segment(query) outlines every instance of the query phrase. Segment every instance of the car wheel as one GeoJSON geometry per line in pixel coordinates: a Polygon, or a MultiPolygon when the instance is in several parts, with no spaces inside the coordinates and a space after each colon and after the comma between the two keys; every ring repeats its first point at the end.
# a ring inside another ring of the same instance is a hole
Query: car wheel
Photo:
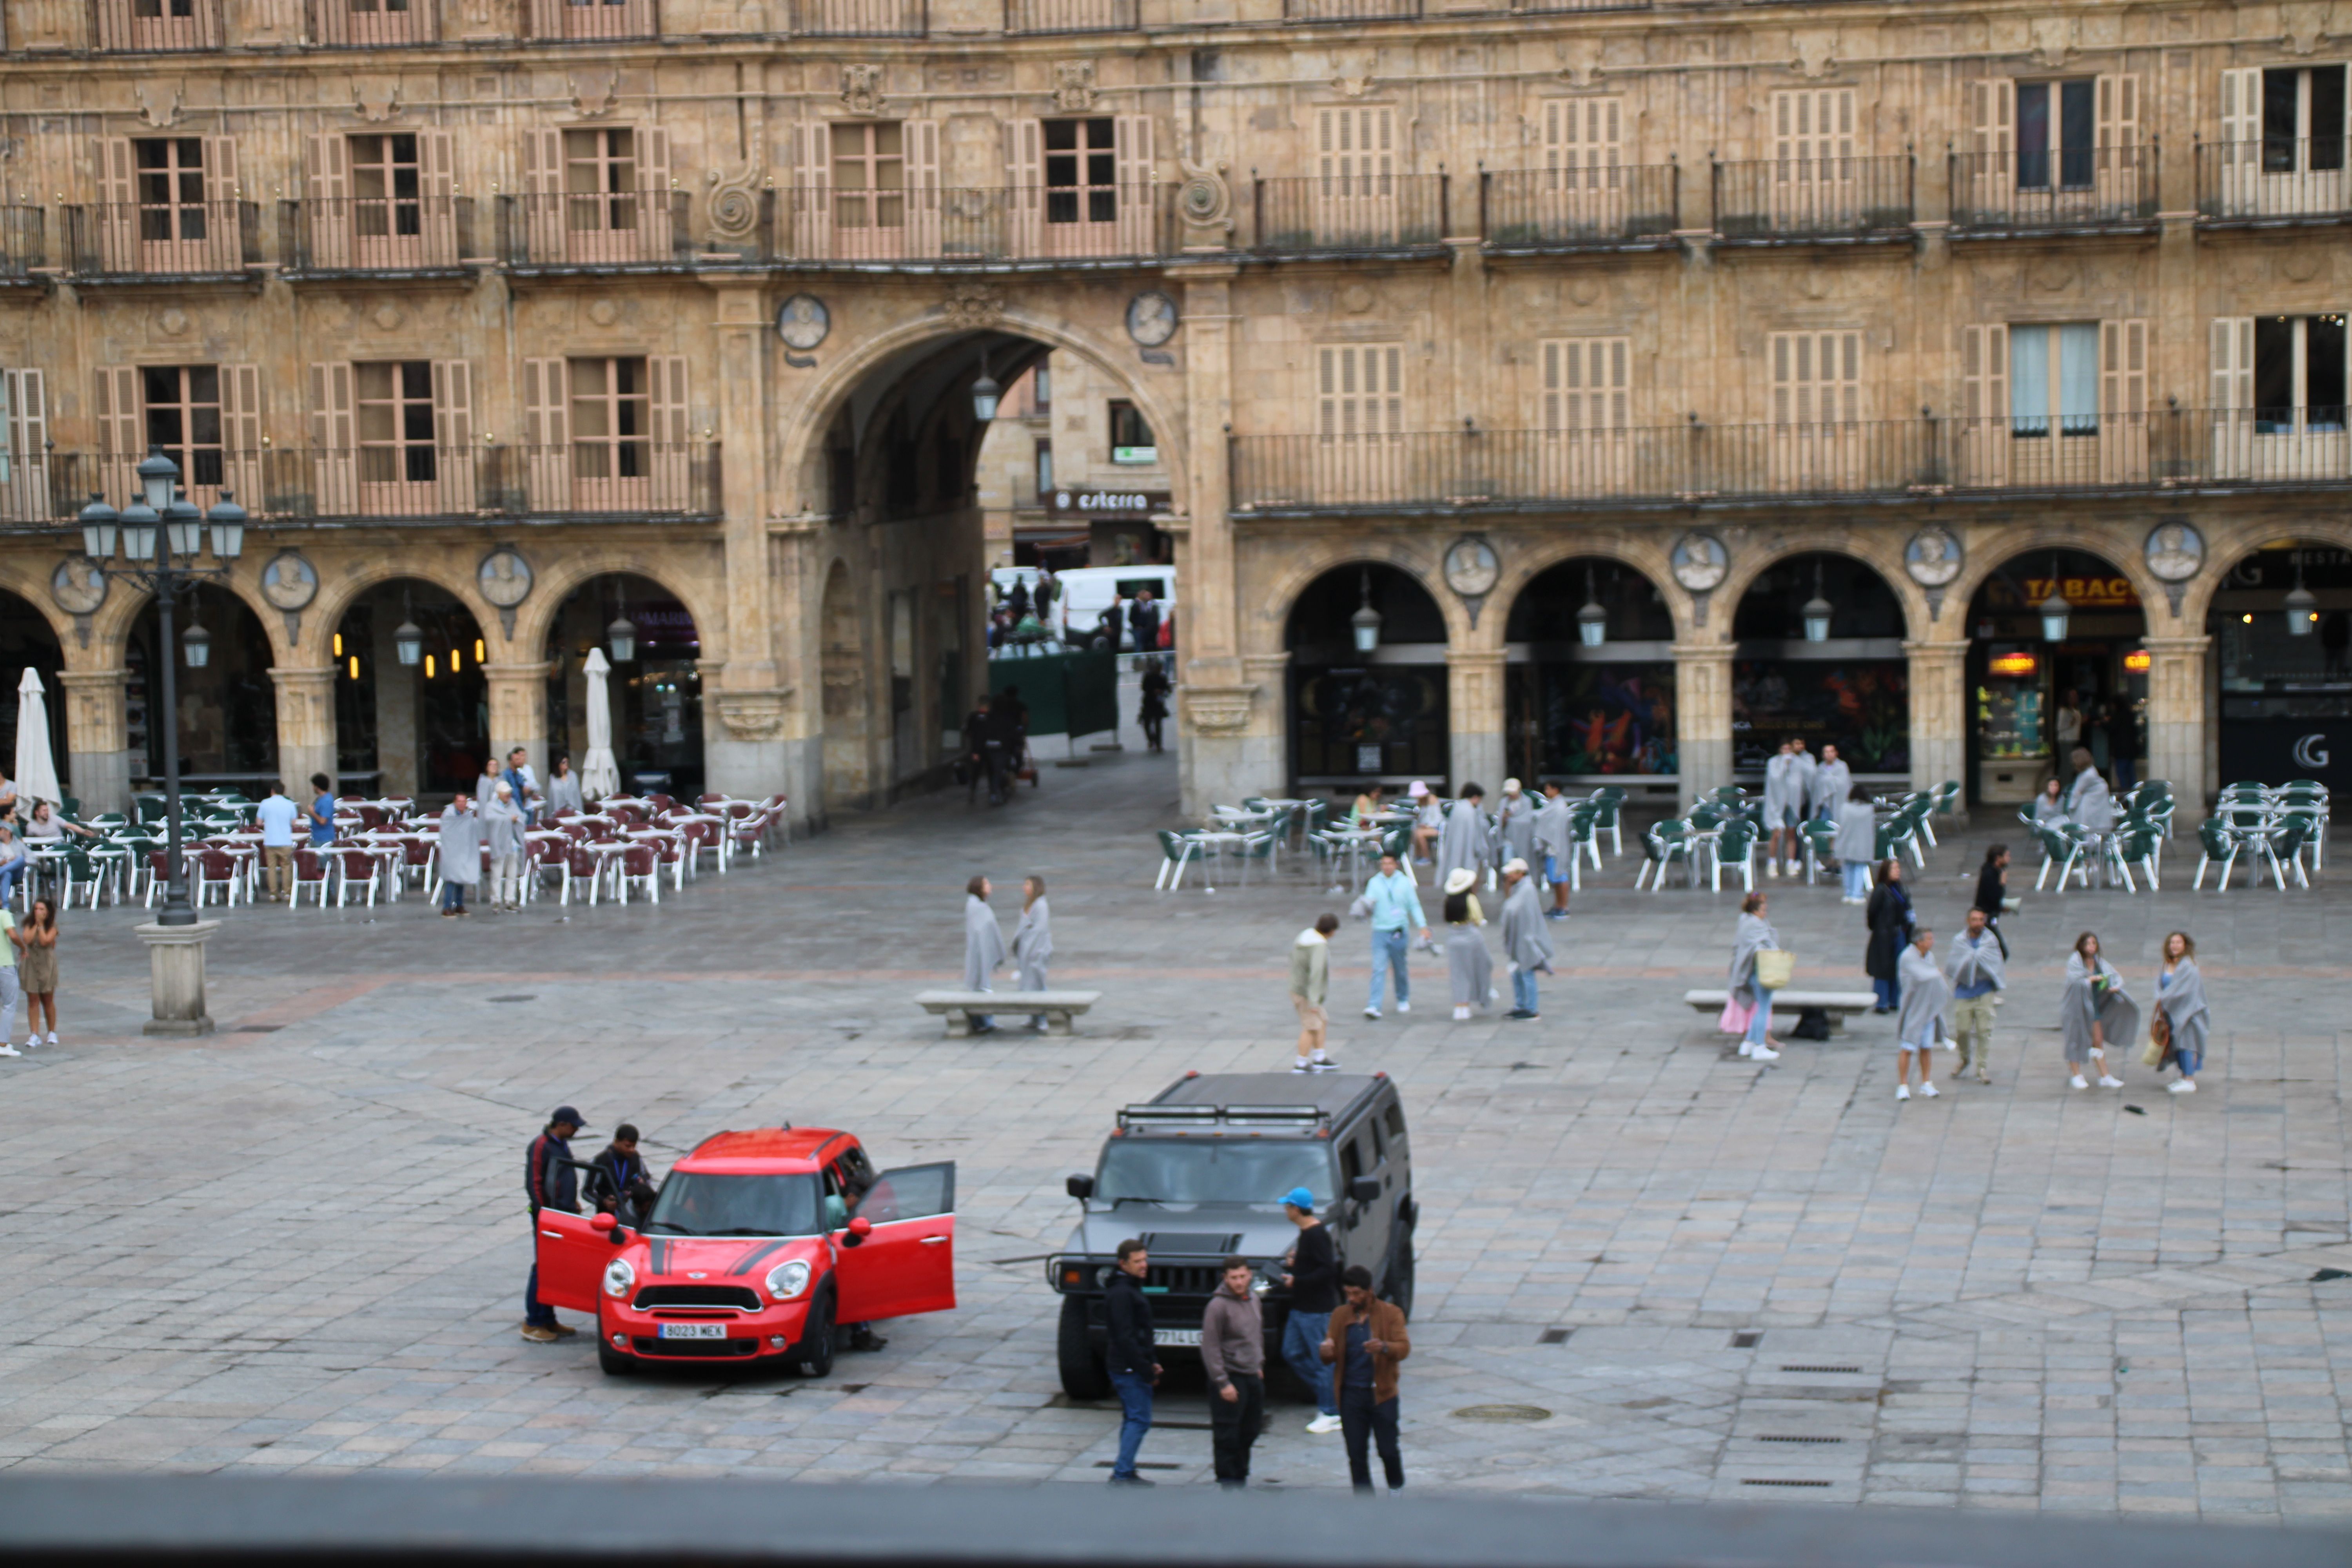
{"type": "Polygon", "coordinates": [[[1108,1397],[1112,1388],[1101,1361],[1090,1343],[1086,1300],[1081,1297],[1065,1296],[1057,1332],[1057,1352],[1061,1384],[1066,1395],[1074,1400],[1095,1401],[1108,1397]]]}
{"type": "Polygon", "coordinates": [[[833,1299],[828,1295],[813,1309],[800,1346],[796,1348],[790,1360],[791,1366],[800,1376],[822,1379],[833,1370],[835,1343],[835,1308],[833,1299]]]}
{"type": "Polygon", "coordinates": [[[600,1331],[597,1343],[599,1366],[605,1374],[617,1376],[633,1374],[637,1367],[636,1358],[614,1349],[607,1337],[600,1331]]]}
{"type": "Polygon", "coordinates": [[[1401,1233],[1390,1261],[1385,1294],[1388,1300],[1396,1306],[1406,1318],[1410,1319],[1413,1303],[1415,1267],[1412,1231],[1408,1229],[1401,1233]]]}

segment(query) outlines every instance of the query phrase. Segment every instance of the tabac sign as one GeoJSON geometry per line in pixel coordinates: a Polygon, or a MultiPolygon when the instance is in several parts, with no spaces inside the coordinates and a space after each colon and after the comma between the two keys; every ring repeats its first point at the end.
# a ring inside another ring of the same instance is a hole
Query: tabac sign
{"type": "MultiPolygon", "coordinates": [[[[2040,605],[2056,589],[2076,612],[2140,608],[2140,601],[2128,578],[2119,575],[2067,575],[2051,578],[2022,574],[2015,580],[2023,592],[2025,607],[2040,605]]],[[[1996,577],[1987,584],[1987,598],[1999,608],[2016,608],[2019,605],[2003,579],[1996,577]]]]}

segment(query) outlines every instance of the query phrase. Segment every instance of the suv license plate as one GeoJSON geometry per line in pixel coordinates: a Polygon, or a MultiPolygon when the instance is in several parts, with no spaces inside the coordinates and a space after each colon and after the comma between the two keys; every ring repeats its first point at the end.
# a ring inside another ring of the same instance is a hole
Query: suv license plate
{"type": "Polygon", "coordinates": [[[715,1340],[727,1338],[727,1326],[722,1323],[663,1323],[658,1326],[658,1338],[666,1340],[715,1340]]]}
{"type": "Polygon", "coordinates": [[[1170,1346],[1198,1347],[1201,1342],[1201,1331],[1179,1329],[1155,1329],[1155,1342],[1156,1345],[1170,1346]]]}

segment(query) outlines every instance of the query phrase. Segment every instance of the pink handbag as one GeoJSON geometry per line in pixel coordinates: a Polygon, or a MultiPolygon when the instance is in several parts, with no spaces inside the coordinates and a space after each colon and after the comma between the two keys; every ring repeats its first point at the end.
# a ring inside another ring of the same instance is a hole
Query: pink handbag
{"type": "Polygon", "coordinates": [[[1736,1035],[1745,1034],[1752,1018],[1753,1005],[1744,1004],[1734,994],[1727,1001],[1718,1021],[1719,1032],[1736,1035]]]}

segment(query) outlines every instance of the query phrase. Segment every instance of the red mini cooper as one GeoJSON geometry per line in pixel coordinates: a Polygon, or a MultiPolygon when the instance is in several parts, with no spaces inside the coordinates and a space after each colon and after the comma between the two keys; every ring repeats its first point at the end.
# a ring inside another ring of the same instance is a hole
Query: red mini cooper
{"type": "Polygon", "coordinates": [[[812,1377],[830,1372],[838,1326],[953,1309],[954,1163],[916,1165],[876,1174],[856,1136],[825,1128],[789,1128],[717,1133],[676,1163],[643,1219],[541,1211],[538,1216],[539,1295],[547,1304],[594,1315],[600,1363],[608,1373],[628,1373],[641,1363],[768,1360],[812,1377]]]}

